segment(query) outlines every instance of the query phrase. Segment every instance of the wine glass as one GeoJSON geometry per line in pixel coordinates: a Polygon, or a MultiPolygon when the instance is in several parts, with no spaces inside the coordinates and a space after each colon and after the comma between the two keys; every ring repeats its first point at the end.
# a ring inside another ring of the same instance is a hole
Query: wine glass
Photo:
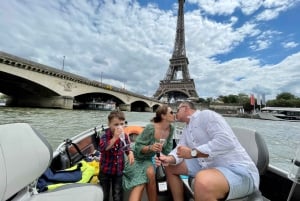
{"type": "MultiPolygon", "coordinates": [[[[165,142],[167,140],[161,137],[159,140],[159,142],[161,145],[162,148],[165,142]]],[[[158,152],[159,154],[161,153],[159,152],[158,152]]]]}
{"type": "Polygon", "coordinates": [[[128,145],[127,144],[125,138],[125,134],[122,126],[119,126],[119,129],[122,129],[122,132],[119,136],[120,139],[123,143],[124,144],[123,149],[124,151],[126,149],[128,145]]]}
{"type": "Polygon", "coordinates": [[[166,140],[167,139],[161,138],[160,137],[159,143],[163,146],[166,140]]]}
{"type": "Polygon", "coordinates": [[[120,139],[123,143],[125,147],[127,145],[125,139],[125,135],[123,131],[119,136],[120,139]]]}

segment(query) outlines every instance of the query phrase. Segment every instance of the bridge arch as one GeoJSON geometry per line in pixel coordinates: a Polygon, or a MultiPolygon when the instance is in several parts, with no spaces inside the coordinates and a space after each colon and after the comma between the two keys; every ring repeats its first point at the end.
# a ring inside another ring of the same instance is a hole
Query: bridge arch
{"type": "MultiPolygon", "coordinates": [[[[186,91],[178,89],[174,90],[170,89],[171,90],[166,90],[162,93],[160,95],[158,98],[158,100],[160,100],[164,98],[165,96],[169,99],[171,99],[173,97],[177,97],[178,99],[182,99],[184,100],[188,98],[189,96],[186,91]]],[[[167,102],[170,102],[170,100],[167,100],[167,102]]]]}
{"type": "Polygon", "coordinates": [[[124,110],[131,111],[135,109],[143,111],[153,111],[153,107],[163,103],[155,99],[138,94],[100,82],[95,81],[67,72],[41,64],[17,57],[0,51],[0,92],[15,97],[19,98],[22,105],[36,107],[57,108],[72,109],[74,100],[79,97],[89,96],[86,94],[105,94],[106,97],[113,97],[120,105],[124,110]],[[15,85],[10,86],[11,82],[15,85]],[[140,107],[146,107],[141,109],[140,107]]]}

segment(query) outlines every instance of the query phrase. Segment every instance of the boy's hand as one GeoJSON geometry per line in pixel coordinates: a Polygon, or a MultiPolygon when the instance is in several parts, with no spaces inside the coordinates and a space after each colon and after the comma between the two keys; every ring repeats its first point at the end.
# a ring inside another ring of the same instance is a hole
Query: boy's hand
{"type": "Polygon", "coordinates": [[[131,166],[134,162],[134,155],[132,151],[129,151],[128,158],[129,163],[131,166]]]}

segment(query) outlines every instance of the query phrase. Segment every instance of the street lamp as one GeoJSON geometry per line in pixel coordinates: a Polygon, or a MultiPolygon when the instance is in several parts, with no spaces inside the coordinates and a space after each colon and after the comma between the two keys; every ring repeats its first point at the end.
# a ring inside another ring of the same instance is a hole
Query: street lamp
{"type": "Polygon", "coordinates": [[[62,71],[64,71],[64,66],[65,56],[63,56],[63,62],[62,71]]]}
{"type": "Polygon", "coordinates": [[[103,72],[101,72],[101,77],[100,77],[101,79],[100,83],[101,81],[101,87],[102,85],[102,78],[103,72]]]}

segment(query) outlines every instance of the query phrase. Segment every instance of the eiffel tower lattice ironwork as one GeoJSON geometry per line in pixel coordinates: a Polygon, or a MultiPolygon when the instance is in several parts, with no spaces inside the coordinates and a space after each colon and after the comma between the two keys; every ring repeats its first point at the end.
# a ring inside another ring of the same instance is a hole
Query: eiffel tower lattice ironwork
{"type": "Polygon", "coordinates": [[[190,78],[190,75],[188,70],[188,66],[189,62],[186,56],[185,44],[184,23],[184,4],[185,0],[179,0],[178,16],[177,21],[176,36],[174,48],[172,58],[169,60],[170,64],[167,72],[164,79],[160,81],[160,85],[155,94],[153,96],[159,100],[163,98],[167,98],[169,103],[172,99],[176,100],[199,98],[195,88],[194,80],[190,78]],[[180,78],[179,76],[180,71],[182,76],[180,78]]]}

